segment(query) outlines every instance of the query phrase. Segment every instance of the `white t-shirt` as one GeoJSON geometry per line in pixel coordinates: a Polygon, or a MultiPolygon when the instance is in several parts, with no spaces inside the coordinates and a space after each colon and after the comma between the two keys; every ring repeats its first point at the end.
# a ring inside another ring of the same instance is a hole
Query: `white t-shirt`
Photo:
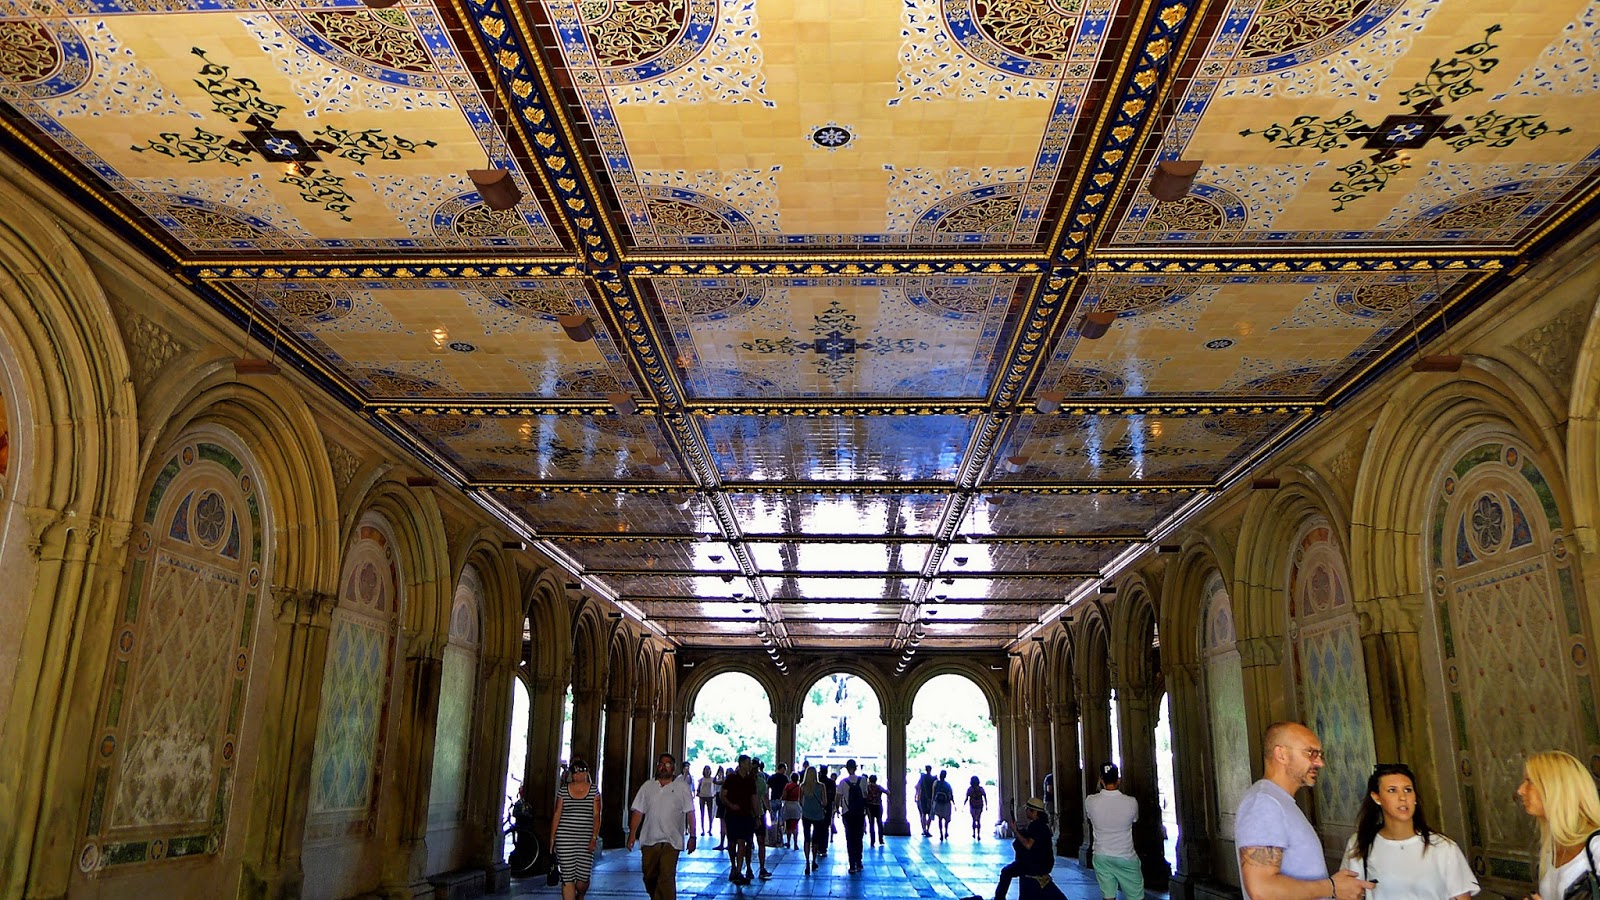
{"type": "Polygon", "coordinates": [[[1392,841],[1379,834],[1375,838],[1368,858],[1364,861],[1355,854],[1356,837],[1352,836],[1347,844],[1342,866],[1367,880],[1378,881],[1378,887],[1368,893],[1369,900],[1446,900],[1463,894],[1476,895],[1480,889],[1477,879],[1460,847],[1444,836],[1434,833],[1425,851],[1421,835],[1416,835],[1403,841],[1392,841]]]}
{"type": "Polygon", "coordinates": [[[685,848],[688,816],[694,813],[694,799],[685,783],[679,778],[675,778],[665,785],[653,778],[646,781],[637,792],[631,806],[632,810],[644,814],[637,839],[640,845],[645,846],[666,843],[681,851],[685,848]]]}
{"type": "Polygon", "coordinates": [[[1130,827],[1138,820],[1138,805],[1136,799],[1122,793],[1118,790],[1104,789],[1087,797],[1084,801],[1086,816],[1093,827],[1093,854],[1129,860],[1137,859],[1130,827]]]}
{"type": "MultiPolygon", "coordinates": [[[[1589,869],[1588,853],[1580,852],[1566,864],[1558,868],[1553,867],[1540,878],[1539,885],[1542,900],[1560,900],[1565,890],[1589,869]]],[[[1596,863],[1600,863],[1600,836],[1592,837],[1589,843],[1589,852],[1595,855],[1596,863]]]]}

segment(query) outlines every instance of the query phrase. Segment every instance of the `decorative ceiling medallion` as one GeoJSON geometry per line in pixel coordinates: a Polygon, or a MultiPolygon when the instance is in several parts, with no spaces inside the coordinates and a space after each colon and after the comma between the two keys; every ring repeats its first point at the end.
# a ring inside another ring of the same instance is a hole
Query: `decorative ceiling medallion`
{"type": "Polygon", "coordinates": [[[856,136],[852,127],[840,125],[834,122],[830,122],[824,125],[813,127],[808,134],[808,139],[815,147],[832,152],[846,147],[852,144],[856,136]]]}
{"type": "Polygon", "coordinates": [[[1231,339],[1222,338],[1207,341],[1204,345],[1207,349],[1214,350],[1219,350],[1226,349],[1234,345],[1235,341],[1231,339]]]}

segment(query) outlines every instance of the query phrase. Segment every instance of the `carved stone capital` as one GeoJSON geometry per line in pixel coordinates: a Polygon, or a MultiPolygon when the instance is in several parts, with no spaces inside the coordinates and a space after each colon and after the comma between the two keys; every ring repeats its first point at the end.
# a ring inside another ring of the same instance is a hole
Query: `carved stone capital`
{"type": "Polygon", "coordinates": [[[1058,723],[1075,725],[1080,719],[1080,710],[1077,703],[1072,701],[1064,701],[1051,704],[1050,713],[1052,720],[1058,723]]]}
{"type": "Polygon", "coordinates": [[[1423,595],[1411,594],[1398,597],[1378,598],[1358,601],[1354,604],[1362,636],[1383,633],[1419,633],[1428,615],[1423,595]]]}
{"type": "Polygon", "coordinates": [[[608,715],[616,715],[626,718],[632,715],[633,708],[633,702],[631,698],[614,696],[606,698],[605,709],[608,715]]]}
{"type": "Polygon", "coordinates": [[[1284,641],[1281,636],[1242,639],[1236,642],[1235,647],[1239,654],[1243,667],[1278,666],[1283,662],[1284,641]]]}
{"type": "Polygon", "coordinates": [[[327,629],[337,601],[336,594],[312,589],[294,589],[274,586],[271,590],[271,595],[278,605],[276,617],[279,624],[298,628],[313,627],[327,629]]]}

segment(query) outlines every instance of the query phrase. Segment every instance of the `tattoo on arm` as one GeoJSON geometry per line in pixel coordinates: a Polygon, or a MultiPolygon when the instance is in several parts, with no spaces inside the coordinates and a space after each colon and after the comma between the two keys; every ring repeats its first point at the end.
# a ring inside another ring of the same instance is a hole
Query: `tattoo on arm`
{"type": "Polygon", "coordinates": [[[1252,846],[1240,848],[1240,863],[1264,867],[1276,872],[1280,870],[1284,854],[1283,848],[1260,846],[1252,846]]]}

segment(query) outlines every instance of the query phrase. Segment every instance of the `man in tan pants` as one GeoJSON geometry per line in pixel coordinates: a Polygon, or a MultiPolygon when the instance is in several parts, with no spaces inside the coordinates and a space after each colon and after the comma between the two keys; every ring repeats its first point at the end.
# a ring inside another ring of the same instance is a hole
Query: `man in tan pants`
{"type": "Polygon", "coordinates": [[[654,779],[642,784],[632,803],[627,850],[631,852],[636,842],[643,842],[642,859],[643,880],[650,900],[676,900],[676,867],[680,852],[693,853],[695,846],[696,826],[693,797],[684,781],[676,777],[676,760],[671,753],[659,755],[654,779]]]}

